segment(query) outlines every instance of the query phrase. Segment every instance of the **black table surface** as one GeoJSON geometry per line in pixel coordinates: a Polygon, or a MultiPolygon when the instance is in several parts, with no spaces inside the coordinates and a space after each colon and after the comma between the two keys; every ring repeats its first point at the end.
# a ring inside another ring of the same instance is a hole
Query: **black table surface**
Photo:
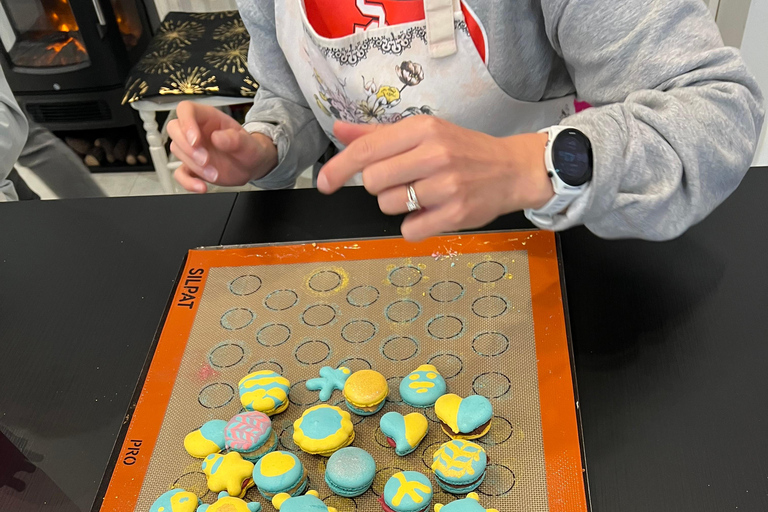
{"type": "MultiPolygon", "coordinates": [[[[768,171],[756,169],[749,172],[742,186],[712,216],[677,240],[663,243],[600,240],[581,228],[562,233],[561,241],[592,506],[593,511],[768,511],[768,271],[763,261],[768,249],[768,171]]],[[[92,508],[186,250],[198,246],[399,235],[399,219],[380,215],[375,200],[360,189],[346,189],[329,198],[311,190],[212,195],[80,200],[0,205],[0,475],[0,511],[86,511],[92,508]]],[[[498,219],[489,229],[516,229],[530,226],[519,214],[498,219]]]]}

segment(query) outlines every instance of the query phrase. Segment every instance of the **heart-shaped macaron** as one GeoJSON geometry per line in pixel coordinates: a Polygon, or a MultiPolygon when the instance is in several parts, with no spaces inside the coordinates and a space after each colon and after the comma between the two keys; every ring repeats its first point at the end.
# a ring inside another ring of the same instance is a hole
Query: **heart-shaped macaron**
{"type": "Polygon", "coordinates": [[[475,439],[483,436],[489,431],[493,412],[492,405],[488,399],[479,395],[472,395],[463,399],[459,396],[454,394],[447,394],[440,397],[435,404],[435,412],[442,424],[443,431],[453,439],[475,439]]]}
{"type": "Polygon", "coordinates": [[[417,448],[428,432],[428,422],[425,416],[419,413],[411,413],[405,416],[399,413],[393,411],[384,414],[380,420],[380,429],[387,437],[388,443],[396,449],[396,455],[403,456],[409,454],[417,448]]]}

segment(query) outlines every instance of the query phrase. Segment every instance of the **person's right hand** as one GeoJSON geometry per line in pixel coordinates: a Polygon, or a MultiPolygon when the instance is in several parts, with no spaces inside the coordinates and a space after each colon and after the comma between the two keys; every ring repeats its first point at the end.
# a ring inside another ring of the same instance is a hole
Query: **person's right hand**
{"type": "Polygon", "coordinates": [[[240,124],[229,116],[215,108],[185,101],[180,103],[177,109],[177,118],[168,123],[168,133],[172,140],[171,150],[183,163],[174,173],[176,180],[188,191],[202,193],[207,192],[207,183],[228,186],[239,186],[264,176],[278,164],[277,150],[272,140],[266,135],[246,132],[240,124]]]}

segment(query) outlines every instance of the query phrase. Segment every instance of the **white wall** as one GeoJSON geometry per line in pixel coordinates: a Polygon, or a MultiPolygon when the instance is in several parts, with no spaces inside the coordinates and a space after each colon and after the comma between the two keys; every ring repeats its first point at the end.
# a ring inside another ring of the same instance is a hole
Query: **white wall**
{"type": "MultiPolygon", "coordinates": [[[[752,73],[756,76],[764,95],[768,96],[768,0],[752,0],[745,26],[744,34],[741,43],[741,49],[743,57],[752,73]]],[[[753,165],[758,166],[768,166],[768,123],[764,124],[761,140],[753,165]]]]}
{"type": "Polygon", "coordinates": [[[214,11],[237,10],[236,0],[155,0],[155,4],[157,8],[159,19],[162,20],[168,12],[172,11],[189,12],[209,12],[214,11]]]}

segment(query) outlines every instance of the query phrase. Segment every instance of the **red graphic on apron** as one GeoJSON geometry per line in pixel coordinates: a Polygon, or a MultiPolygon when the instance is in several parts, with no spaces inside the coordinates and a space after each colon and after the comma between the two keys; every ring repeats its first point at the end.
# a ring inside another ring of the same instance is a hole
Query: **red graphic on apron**
{"type": "MultiPolygon", "coordinates": [[[[423,0],[304,0],[308,21],[320,36],[331,39],[341,38],[370,29],[403,24],[425,19],[423,0]]],[[[470,35],[483,60],[487,62],[486,40],[480,22],[462,1],[461,6],[470,35]]]]}

